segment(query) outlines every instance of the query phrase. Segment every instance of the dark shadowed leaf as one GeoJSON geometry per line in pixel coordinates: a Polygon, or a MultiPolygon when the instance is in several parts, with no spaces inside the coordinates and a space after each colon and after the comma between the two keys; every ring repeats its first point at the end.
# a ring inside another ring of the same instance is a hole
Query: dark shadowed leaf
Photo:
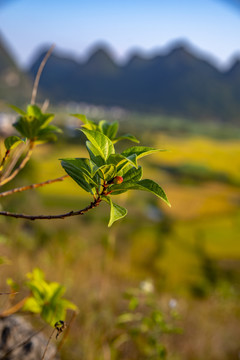
{"type": "Polygon", "coordinates": [[[91,164],[89,159],[82,159],[78,158],[76,159],[62,159],[61,164],[62,166],[69,176],[73,178],[73,180],[77,182],[79,186],[83,188],[84,190],[93,194],[95,193],[95,189],[98,185],[94,180],[92,176],[92,171],[91,164]]]}

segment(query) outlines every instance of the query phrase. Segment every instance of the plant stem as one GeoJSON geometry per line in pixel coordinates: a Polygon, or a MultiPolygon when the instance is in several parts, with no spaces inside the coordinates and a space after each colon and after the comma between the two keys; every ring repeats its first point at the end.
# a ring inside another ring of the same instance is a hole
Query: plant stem
{"type": "Polygon", "coordinates": [[[62,338],[57,348],[58,351],[60,351],[69,333],[70,328],[73,322],[77,315],[77,312],[75,311],[74,310],[71,318],[69,322],[62,338]]]}
{"type": "Polygon", "coordinates": [[[12,174],[5,178],[3,175],[3,179],[4,180],[0,181],[0,186],[1,186],[7,183],[13,179],[24,167],[29,160],[31,156],[33,151],[34,143],[33,141],[30,141],[29,145],[29,149],[24,158],[20,164],[12,173],[12,174]]]}
{"type": "Polygon", "coordinates": [[[9,176],[14,167],[18,161],[19,159],[22,155],[24,151],[23,145],[18,148],[17,149],[10,160],[8,162],[6,165],[6,167],[2,173],[1,171],[0,180],[0,184],[2,179],[3,180],[9,176]]]}
{"type": "Polygon", "coordinates": [[[68,175],[63,175],[61,177],[45,181],[45,182],[33,184],[27,186],[16,188],[0,193],[0,198],[3,197],[19,192],[25,191],[31,189],[32,189],[40,187],[57,182],[58,182],[65,180],[63,179],[70,176],[68,175]]]}
{"type": "Polygon", "coordinates": [[[6,150],[5,154],[1,162],[0,167],[0,171],[4,165],[7,158],[9,156],[10,150],[8,150],[10,149],[6,150]]]}
{"type": "Polygon", "coordinates": [[[34,216],[30,215],[15,213],[13,213],[5,211],[0,211],[0,215],[17,218],[21,218],[29,220],[45,220],[60,219],[64,219],[64,218],[78,215],[82,215],[84,214],[90,210],[98,206],[102,200],[101,199],[99,196],[97,199],[96,199],[92,202],[86,208],[76,211],[71,211],[67,213],[55,215],[38,215],[34,216]]]}
{"type": "Polygon", "coordinates": [[[26,297],[14,305],[10,308],[1,312],[0,314],[0,318],[8,317],[9,316],[15,313],[21,309],[22,308],[29,297],[26,297]]]}
{"type": "Polygon", "coordinates": [[[40,65],[35,79],[33,88],[32,93],[31,101],[31,105],[33,105],[35,104],[38,87],[40,78],[45,65],[53,50],[55,46],[54,43],[50,48],[45,56],[42,61],[40,65]]]}
{"type": "Polygon", "coordinates": [[[51,340],[56,329],[54,328],[48,340],[46,347],[42,356],[41,360],[44,360],[47,350],[51,340]]]}
{"type": "Polygon", "coordinates": [[[0,292],[0,295],[14,295],[20,293],[18,292],[0,292]]]}

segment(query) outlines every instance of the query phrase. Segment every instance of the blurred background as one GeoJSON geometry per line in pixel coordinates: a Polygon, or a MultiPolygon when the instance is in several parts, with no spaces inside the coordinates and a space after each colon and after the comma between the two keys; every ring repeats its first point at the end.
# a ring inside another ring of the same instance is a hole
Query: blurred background
{"type": "MultiPolygon", "coordinates": [[[[2,190],[63,176],[58,158],[85,156],[84,141],[75,130],[81,123],[67,114],[80,112],[95,120],[119,121],[121,133],[130,132],[140,139],[141,144],[169,150],[144,159],[145,176],[154,179],[164,188],[172,205],[171,209],[149,194],[132,192],[120,196],[121,203],[129,209],[129,215],[110,229],[107,228],[108,210],[104,205],[82,217],[70,218],[63,221],[30,222],[0,217],[0,258],[1,266],[0,289],[7,290],[6,279],[12,277],[23,285],[25,274],[37,266],[44,270],[49,280],[61,282],[67,288],[67,297],[79,306],[80,311],[62,351],[62,359],[108,360],[141,359],[161,359],[160,355],[154,353],[157,344],[165,344],[169,360],[236,360],[240,358],[240,310],[239,305],[240,283],[240,85],[240,0],[166,1],[149,0],[115,1],[60,1],[0,0],[0,140],[14,132],[11,124],[17,117],[7,104],[26,106],[30,101],[34,77],[44,56],[52,44],[56,46],[44,69],[40,82],[37,101],[41,105],[46,98],[50,103],[48,111],[56,113],[55,122],[64,130],[57,143],[38,147],[31,160],[19,176],[2,190]],[[142,320],[133,324],[129,319],[129,311],[134,311],[133,301],[142,302],[138,314],[142,320]],[[163,326],[162,320],[151,327],[152,314],[160,309],[162,318],[170,322],[169,329],[163,326]],[[149,296],[151,300],[151,317],[148,312],[149,296]]],[[[3,210],[33,214],[66,212],[84,207],[92,200],[72,181],[68,179],[63,182],[28,193],[20,193],[2,200],[0,205],[3,210]]],[[[118,149],[129,147],[132,143],[124,142],[118,149]]],[[[4,309],[6,300],[0,297],[0,307],[4,309]]]]}

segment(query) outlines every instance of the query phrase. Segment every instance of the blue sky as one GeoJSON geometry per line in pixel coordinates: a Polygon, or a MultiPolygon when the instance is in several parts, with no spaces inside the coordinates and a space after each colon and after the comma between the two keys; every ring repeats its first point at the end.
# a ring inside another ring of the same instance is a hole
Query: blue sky
{"type": "Polygon", "coordinates": [[[113,50],[118,59],[125,59],[132,49],[139,49],[150,54],[161,49],[166,49],[173,41],[184,39],[200,52],[208,54],[218,65],[227,65],[236,52],[240,53],[240,1],[236,0],[130,0],[70,0],[66,1],[56,0],[0,0],[0,31],[9,44],[20,64],[25,65],[30,61],[34,53],[43,44],[49,44],[56,43],[57,49],[71,54],[76,58],[84,57],[95,42],[107,43],[113,50]]]}

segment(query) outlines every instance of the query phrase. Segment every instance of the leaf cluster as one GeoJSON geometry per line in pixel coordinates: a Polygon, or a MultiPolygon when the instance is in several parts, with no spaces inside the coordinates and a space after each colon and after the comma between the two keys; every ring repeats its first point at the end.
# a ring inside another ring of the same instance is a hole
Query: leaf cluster
{"type": "Polygon", "coordinates": [[[118,195],[131,190],[141,190],[150,192],[159,197],[170,206],[168,199],[163,189],[155,181],[148,179],[142,179],[142,166],[138,165],[138,160],[145,156],[162,150],[141,146],[135,146],[128,148],[121,153],[117,153],[113,144],[122,139],[116,138],[117,128],[116,123],[109,124],[105,120],[97,124],[89,120],[82,115],[75,115],[84,122],[84,126],[80,131],[87,137],[86,146],[89,154],[89,158],[67,158],[61,159],[61,165],[70,177],[83,189],[93,195],[95,201],[104,201],[110,205],[110,218],[108,226],[111,226],[115,221],[124,217],[127,213],[126,209],[112,201],[112,195],[118,195]],[[114,181],[117,179],[122,179],[121,183],[114,181]]]}
{"type": "Polygon", "coordinates": [[[54,117],[54,114],[43,113],[39,107],[35,105],[28,105],[26,112],[15,106],[11,105],[11,108],[17,112],[20,115],[17,120],[13,125],[15,128],[23,138],[16,136],[11,136],[5,139],[5,146],[7,150],[13,149],[15,147],[20,143],[26,141],[26,138],[32,142],[41,142],[52,141],[56,140],[56,133],[61,132],[61,129],[58,127],[50,124],[54,117]]]}
{"type": "Polygon", "coordinates": [[[122,140],[129,140],[136,143],[139,143],[139,141],[136,137],[131,134],[126,134],[119,136],[117,136],[118,131],[119,127],[119,123],[117,121],[111,122],[111,123],[105,120],[102,120],[97,123],[93,121],[88,119],[85,115],[81,114],[73,114],[71,115],[81,120],[83,123],[82,127],[89,130],[93,130],[98,131],[102,133],[108,137],[113,143],[114,144],[122,140]]]}
{"type": "Polygon", "coordinates": [[[27,280],[26,285],[30,290],[32,295],[28,297],[24,305],[23,310],[38,314],[42,317],[42,319],[52,326],[54,327],[54,324],[60,320],[64,321],[66,317],[67,308],[77,312],[77,306],[63,297],[66,289],[63,286],[56,282],[46,282],[44,274],[40,269],[36,268],[32,272],[27,274],[28,282],[27,280]]]}

